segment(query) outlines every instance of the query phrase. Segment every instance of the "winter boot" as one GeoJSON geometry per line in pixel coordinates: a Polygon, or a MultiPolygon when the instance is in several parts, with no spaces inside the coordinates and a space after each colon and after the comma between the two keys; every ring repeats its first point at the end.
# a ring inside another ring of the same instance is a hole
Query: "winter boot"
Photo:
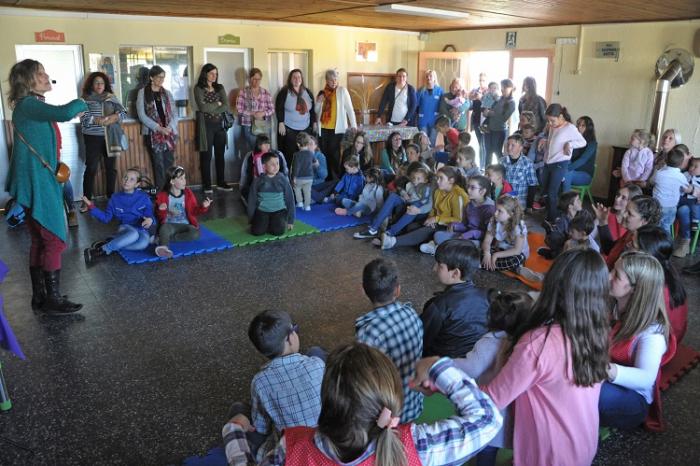
{"type": "Polygon", "coordinates": [[[44,271],[43,273],[46,292],[46,299],[42,307],[42,311],[49,315],[56,316],[72,314],[82,309],[82,304],[74,303],[70,301],[65,297],[60,294],[60,270],[54,271],[44,271]]]}

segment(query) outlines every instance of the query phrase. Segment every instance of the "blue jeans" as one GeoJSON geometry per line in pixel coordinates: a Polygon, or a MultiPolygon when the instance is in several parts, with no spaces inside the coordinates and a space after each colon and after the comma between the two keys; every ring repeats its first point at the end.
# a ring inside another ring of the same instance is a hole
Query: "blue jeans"
{"type": "Polygon", "coordinates": [[[578,186],[589,185],[592,180],[591,175],[586,172],[580,171],[574,171],[568,170],[564,177],[562,192],[566,192],[570,191],[572,186],[578,186]]]}
{"type": "Polygon", "coordinates": [[[436,139],[437,133],[437,131],[433,123],[432,125],[423,126],[419,127],[419,131],[424,131],[428,136],[432,147],[434,147],[436,139]]]}
{"type": "Polygon", "coordinates": [[[387,233],[393,236],[397,235],[406,227],[412,223],[427,219],[427,214],[420,214],[414,215],[406,213],[400,217],[398,221],[393,224],[387,231],[387,233]]]}
{"type": "Polygon", "coordinates": [[[149,235],[147,231],[142,228],[138,228],[130,225],[123,224],[118,227],[117,235],[108,243],[103,248],[107,254],[120,250],[143,250],[149,245],[149,235]]]}
{"type": "Polygon", "coordinates": [[[495,466],[499,449],[498,447],[488,446],[476,454],[476,466],[495,466]]]}
{"type": "Polygon", "coordinates": [[[358,212],[361,212],[363,216],[371,214],[371,210],[370,207],[364,204],[350,199],[344,198],[341,202],[343,207],[347,210],[347,215],[353,215],[358,212]]]}
{"type": "Polygon", "coordinates": [[[639,426],[645,419],[649,409],[649,405],[642,395],[630,389],[605,381],[602,385],[600,394],[599,403],[600,425],[627,430],[633,429],[639,426]]]}
{"type": "Polygon", "coordinates": [[[542,175],[542,184],[541,184],[543,192],[547,197],[547,220],[554,222],[559,215],[557,207],[558,196],[559,190],[570,163],[570,161],[563,161],[550,164],[545,164],[542,175]]]}
{"type": "Polygon", "coordinates": [[[69,178],[64,184],[63,189],[63,197],[64,201],[68,206],[69,210],[73,211],[75,207],[74,202],[74,194],[72,185],[69,178]]]}
{"type": "Polygon", "coordinates": [[[498,163],[503,155],[502,150],[506,135],[506,130],[490,130],[490,132],[483,135],[485,141],[486,151],[486,158],[485,162],[487,166],[492,163],[493,157],[492,159],[494,153],[496,157],[496,163],[498,163]]]}
{"type": "Polygon", "coordinates": [[[477,125],[474,129],[475,134],[478,142],[479,148],[479,165],[482,170],[486,169],[487,164],[485,139],[484,135],[481,131],[477,125]]]}
{"type": "Polygon", "coordinates": [[[662,207],[661,212],[661,217],[659,225],[663,230],[670,234],[671,230],[671,227],[675,221],[677,209],[677,206],[671,207],[662,207]]]}
{"type": "Polygon", "coordinates": [[[691,239],[691,223],[700,221],[700,204],[694,199],[689,199],[682,197],[678,207],[676,215],[679,221],[680,227],[680,237],[684,239],[691,239]]]}
{"type": "Polygon", "coordinates": [[[397,193],[390,193],[389,197],[385,201],[382,207],[375,216],[369,228],[373,231],[378,231],[385,219],[390,218],[393,214],[406,206],[405,202],[397,193]]]}

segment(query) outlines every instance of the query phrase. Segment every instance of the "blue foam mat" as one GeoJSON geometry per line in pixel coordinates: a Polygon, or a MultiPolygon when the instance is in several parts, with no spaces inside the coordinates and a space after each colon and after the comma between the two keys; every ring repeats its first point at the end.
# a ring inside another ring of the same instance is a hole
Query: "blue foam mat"
{"type": "MultiPolygon", "coordinates": [[[[233,248],[233,244],[200,224],[200,238],[194,241],[178,242],[171,242],[170,247],[173,252],[173,258],[183,257],[198,254],[208,253],[233,248]]],[[[128,264],[140,264],[150,262],[154,262],[167,260],[166,258],[162,258],[155,255],[155,246],[151,245],[147,249],[139,251],[129,251],[123,250],[117,251],[128,264]]]]}
{"type": "Polygon", "coordinates": [[[322,232],[343,229],[370,223],[370,217],[364,217],[358,218],[354,216],[339,216],[334,213],[336,206],[330,202],[325,204],[316,204],[311,206],[311,211],[305,211],[299,208],[296,209],[296,218],[301,221],[316,228],[322,232]]]}
{"type": "Polygon", "coordinates": [[[217,447],[207,452],[206,456],[192,456],[187,458],[182,462],[183,466],[227,466],[227,461],[224,449],[220,447],[217,447]]]}

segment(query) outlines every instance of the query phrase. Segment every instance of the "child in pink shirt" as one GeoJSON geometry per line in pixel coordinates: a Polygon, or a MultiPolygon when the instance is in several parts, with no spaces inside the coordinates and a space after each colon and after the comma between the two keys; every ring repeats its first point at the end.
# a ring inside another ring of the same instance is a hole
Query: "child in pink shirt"
{"type": "Polygon", "coordinates": [[[528,325],[520,327],[512,339],[508,359],[498,375],[484,388],[500,410],[514,402],[514,465],[536,466],[541,465],[575,466],[591,464],[597,451],[599,421],[598,404],[601,382],[606,379],[606,369],[608,361],[608,299],[609,291],[607,267],[599,254],[592,250],[574,249],[559,255],[546,275],[541,294],[531,312],[528,325]]]}

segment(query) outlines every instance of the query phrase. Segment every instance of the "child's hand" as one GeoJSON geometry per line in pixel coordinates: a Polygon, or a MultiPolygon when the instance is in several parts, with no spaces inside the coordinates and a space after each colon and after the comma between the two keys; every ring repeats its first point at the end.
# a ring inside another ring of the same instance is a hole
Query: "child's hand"
{"type": "Polygon", "coordinates": [[[544,151],[545,148],[547,144],[547,140],[545,139],[540,139],[538,142],[537,150],[540,151],[544,151]]]}
{"type": "Polygon", "coordinates": [[[165,203],[161,203],[160,205],[159,203],[158,209],[161,210],[167,210],[167,204],[165,203]]]}
{"type": "Polygon", "coordinates": [[[607,225],[608,223],[608,216],[611,209],[600,203],[597,203],[592,206],[597,219],[600,226],[607,225]]]}
{"type": "Polygon", "coordinates": [[[86,197],[87,196],[82,196],[82,201],[90,208],[92,208],[94,206],[93,202],[86,197]]]}
{"type": "Polygon", "coordinates": [[[421,358],[416,364],[415,371],[415,375],[413,379],[409,381],[409,387],[413,390],[418,391],[426,395],[431,395],[439,390],[437,389],[430,379],[429,374],[430,368],[441,358],[437,357],[421,358]]]}
{"type": "Polygon", "coordinates": [[[567,155],[571,155],[572,152],[571,145],[568,141],[564,146],[563,151],[564,154],[567,155]]]}
{"type": "Polygon", "coordinates": [[[622,177],[621,168],[618,167],[612,171],[612,175],[617,178],[621,178],[622,177]]]}
{"type": "Polygon", "coordinates": [[[209,207],[213,201],[209,198],[207,197],[202,203],[202,205],[205,209],[209,207]]]}
{"type": "Polygon", "coordinates": [[[145,217],[142,222],[141,225],[142,227],[146,229],[150,228],[153,223],[153,219],[149,217],[145,217]]]}
{"type": "Polygon", "coordinates": [[[483,256],[482,263],[482,267],[486,270],[494,270],[492,266],[491,253],[489,252],[485,252],[483,256]]]}
{"type": "Polygon", "coordinates": [[[233,423],[239,425],[244,431],[251,432],[255,431],[255,428],[251,424],[249,419],[243,414],[238,414],[228,421],[228,423],[233,423]]]}
{"type": "Polygon", "coordinates": [[[417,215],[420,213],[420,209],[418,207],[414,206],[409,206],[407,209],[407,213],[410,215],[417,215]]]}
{"type": "Polygon", "coordinates": [[[430,217],[426,219],[424,223],[424,226],[434,227],[437,222],[437,218],[435,217],[430,217]]]}
{"type": "Polygon", "coordinates": [[[496,269],[496,261],[501,257],[499,252],[498,254],[498,252],[491,255],[491,261],[489,270],[495,271],[496,269]]]}
{"type": "Polygon", "coordinates": [[[294,225],[292,224],[287,224],[287,230],[291,231],[294,227],[294,225]]]}

